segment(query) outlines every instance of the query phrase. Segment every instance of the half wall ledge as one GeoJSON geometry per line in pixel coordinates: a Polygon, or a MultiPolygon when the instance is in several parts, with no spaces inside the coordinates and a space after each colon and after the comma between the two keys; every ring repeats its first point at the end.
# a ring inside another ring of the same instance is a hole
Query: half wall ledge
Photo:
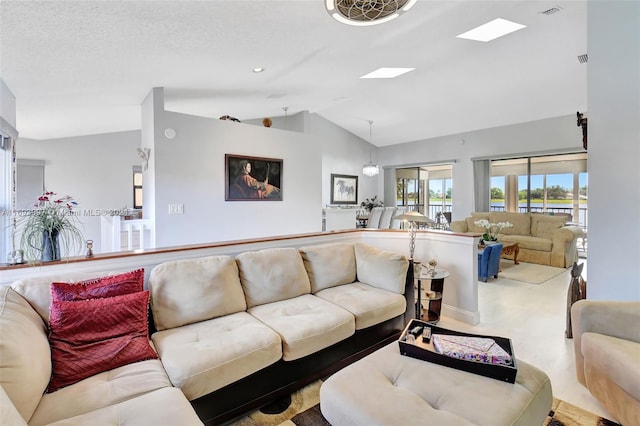
{"type": "MultiPolygon", "coordinates": [[[[364,242],[382,249],[393,251],[409,256],[409,236],[405,230],[388,230],[362,229],[278,236],[203,244],[99,254],[92,258],[78,257],[52,262],[4,266],[0,266],[0,285],[10,285],[14,280],[72,272],[88,273],[124,272],[139,268],[145,268],[145,286],[150,271],[159,264],[167,261],[225,254],[234,256],[242,252],[259,250],[275,247],[294,247],[341,242],[364,242]]],[[[416,236],[415,259],[425,262],[432,258],[436,259],[441,267],[449,271],[450,276],[446,279],[443,300],[443,315],[472,325],[479,324],[477,270],[477,243],[480,235],[468,234],[460,234],[446,231],[418,231],[416,236]]]]}

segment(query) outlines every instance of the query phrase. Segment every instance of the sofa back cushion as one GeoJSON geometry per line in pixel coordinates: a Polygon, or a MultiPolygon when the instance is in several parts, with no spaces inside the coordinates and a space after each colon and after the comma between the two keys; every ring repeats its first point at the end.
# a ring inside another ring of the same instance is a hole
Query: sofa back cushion
{"type": "Polygon", "coordinates": [[[481,234],[485,232],[485,228],[481,226],[476,225],[475,222],[484,219],[489,220],[490,212],[473,212],[470,217],[465,218],[467,226],[467,232],[479,233],[481,234]]]}
{"type": "Polygon", "coordinates": [[[398,253],[382,250],[372,246],[362,243],[357,243],[354,245],[356,262],[357,280],[363,283],[399,294],[403,294],[404,292],[407,271],[410,263],[406,257],[398,253]]]}
{"type": "Polygon", "coordinates": [[[238,271],[235,260],[230,256],[222,255],[199,258],[165,262],[157,266],[151,271],[148,282],[148,286],[151,293],[151,303],[156,329],[159,331],[230,314],[246,310],[244,294],[239,280],[238,271]]]}
{"type": "Polygon", "coordinates": [[[354,247],[352,243],[338,243],[334,244],[325,244],[300,248],[301,253],[305,268],[309,277],[311,288],[311,292],[315,293],[323,289],[340,285],[351,283],[356,280],[356,267],[354,247]]]}
{"type": "Polygon", "coordinates": [[[49,382],[51,375],[51,356],[47,334],[47,329],[41,317],[29,304],[26,300],[8,286],[0,286],[0,384],[22,417],[27,421],[31,418],[49,382]]]}
{"type": "Polygon", "coordinates": [[[31,306],[37,311],[48,326],[49,322],[49,312],[52,299],[52,292],[51,285],[53,282],[72,283],[98,281],[106,277],[118,275],[124,276],[128,273],[113,272],[108,274],[95,272],[75,272],[71,273],[55,274],[23,279],[14,281],[11,285],[12,288],[28,301],[31,306]]]}
{"type": "Polygon", "coordinates": [[[532,214],[531,217],[532,222],[531,229],[532,236],[553,240],[553,233],[564,225],[567,219],[567,216],[559,216],[543,214],[532,214]]]}
{"type": "Polygon", "coordinates": [[[296,248],[274,248],[258,251],[241,253],[236,258],[240,274],[240,279],[245,296],[248,308],[255,306],[291,298],[310,293],[311,289],[310,282],[300,254],[296,248]]]}
{"type": "Polygon", "coordinates": [[[491,212],[489,220],[492,223],[509,222],[514,226],[509,228],[503,228],[500,233],[508,235],[531,235],[531,215],[527,213],[497,212],[491,212]]]}

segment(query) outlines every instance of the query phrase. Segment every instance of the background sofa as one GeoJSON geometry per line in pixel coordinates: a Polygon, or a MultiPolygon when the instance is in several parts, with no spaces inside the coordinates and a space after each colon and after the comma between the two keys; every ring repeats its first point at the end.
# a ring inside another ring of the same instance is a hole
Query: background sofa
{"type": "Polygon", "coordinates": [[[519,249],[518,260],[526,262],[565,268],[570,266],[578,260],[577,245],[577,239],[582,236],[582,230],[577,226],[569,226],[565,225],[571,218],[566,215],[551,215],[535,213],[485,212],[473,212],[471,216],[459,221],[453,221],[450,225],[451,231],[460,232],[484,233],[484,227],[476,226],[474,222],[486,218],[490,223],[509,222],[514,226],[510,228],[503,228],[498,236],[499,241],[505,243],[513,242],[518,243],[519,249]]]}
{"type": "Polygon", "coordinates": [[[17,281],[0,289],[0,424],[182,424],[216,424],[230,420],[335,371],[396,339],[414,312],[413,277],[409,262],[404,256],[360,243],[338,243],[299,248],[278,248],[242,253],[236,256],[213,256],[162,263],[152,270],[147,283],[151,299],[150,341],[160,358],[140,361],[101,372],[55,391],[46,393],[52,370],[51,351],[48,339],[51,299],[51,281],[72,282],[95,277],[79,274],[41,277],[17,281]]]}
{"type": "Polygon", "coordinates": [[[640,326],[640,302],[604,301],[580,300],[573,304],[571,311],[577,379],[611,412],[617,421],[624,425],[640,425],[640,326]]]}

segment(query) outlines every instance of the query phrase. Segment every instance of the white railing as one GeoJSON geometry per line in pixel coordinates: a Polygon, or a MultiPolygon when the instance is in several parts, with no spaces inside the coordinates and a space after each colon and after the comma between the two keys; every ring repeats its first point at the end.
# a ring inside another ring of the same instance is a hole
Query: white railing
{"type": "Polygon", "coordinates": [[[153,221],[150,219],[142,219],[124,220],[119,216],[103,216],[101,222],[101,252],[104,253],[144,249],[155,248],[155,233],[153,227],[153,221]]]}

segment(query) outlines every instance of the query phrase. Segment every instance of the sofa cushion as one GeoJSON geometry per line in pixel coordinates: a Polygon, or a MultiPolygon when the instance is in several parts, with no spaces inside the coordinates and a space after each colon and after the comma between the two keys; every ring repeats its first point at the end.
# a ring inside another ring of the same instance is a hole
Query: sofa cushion
{"type": "Polygon", "coordinates": [[[541,214],[532,214],[531,217],[532,222],[531,225],[531,235],[534,236],[551,240],[553,239],[553,233],[558,229],[564,226],[567,219],[567,216],[560,216],[541,214]]]}
{"type": "Polygon", "coordinates": [[[310,293],[311,288],[309,279],[300,254],[295,248],[274,248],[258,251],[241,253],[236,258],[239,269],[241,282],[248,307],[254,306],[287,299],[310,293]]]}
{"type": "Polygon", "coordinates": [[[640,397],[640,371],[637,366],[640,358],[640,343],[634,341],[592,332],[584,332],[581,338],[581,351],[584,358],[585,374],[588,387],[593,387],[599,376],[605,375],[614,383],[627,393],[636,397],[640,397]],[[590,379],[594,382],[590,384],[590,379]]]}
{"type": "Polygon", "coordinates": [[[315,293],[323,289],[335,286],[354,282],[356,278],[356,269],[355,254],[353,244],[349,243],[344,244],[339,243],[337,244],[326,244],[300,248],[300,252],[302,256],[305,268],[308,274],[311,286],[311,292],[315,293]]]}
{"type": "Polygon", "coordinates": [[[209,320],[153,333],[152,338],[172,383],[181,389],[190,401],[221,388],[278,361],[282,355],[281,341],[278,334],[246,312],[240,312],[209,320]]]}
{"type": "Polygon", "coordinates": [[[465,219],[467,226],[467,232],[478,233],[482,234],[485,232],[485,228],[481,226],[475,224],[476,221],[481,220],[473,217],[467,217],[465,219]]]}
{"type": "Polygon", "coordinates": [[[356,243],[355,248],[357,280],[375,287],[399,294],[404,294],[407,270],[409,266],[409,262],[406,257],[398,253],[382,250],[372,246],[362,243],[356,243]]]}
{"type": "Polygon", "coordinates": [[[476,225],[475,222],[484,219],[489,221],[490,213],[488,212],[473,212],[470,217],[465,218],[467,226],[467,232],[478,233],[482,234],[485,232],[485,228],[481,226],[476,225]]]}
{"type": "Polygon", "coordinates": [[[107,406],[103,408],[73,417],[50,423],[49,426],[94,425],[197,425],[203,424],[184,395],[176,388],[163,388],[117,404],[107,406]]]}
{"type": "MultiPolygon", "coordinates": [[[[87,273],[85,272],[73,272],[71,273],[51,274],[43,276],[22,279],[14,281],[11,285],[12,288],[28,301],[31,306],[38,312],[48,326],[49,323],[49,314],[51,302],[51,282],[62,282],[71,283],[96,279],[107,275],[94,272],[87,273]]],[[[112,275],[119,274],[114,271],[112,275]]]]}
{"type": "Polygon", "coordinates": [[[531,235],[531,215],[527,213],[497,212],[491,212],[489,220],[492,223],[509,222],[514,226],[509,228],[503,228],[500,232],[507,235],[531,235]]]}
{"type": "Polygon", "coordinates": [[[0,386],[0,424],[4,425],[19,426],[27,426],[26,422],[20,414],[15,406],[9,398],[2,386],[0,386]]]}
{"type": "Polygon", "coordinates": [[[157,353],[149,346],[148,333],[148,291],[106,298],[72,302],[64,301],[53,301],[50,316],[50,340],[53,373],[49,388],[50,392],[77,382],[92,375],[131,363],[157,358],[157,353]]]}
{"type": "MultiPolygon", "coordinates": [[[[160,360],[154,359],[126,365],[107,371],[99,373],[52,393],[44,394],[30,422],[33,425],[40,425],[49,424],[123,402],[158,389],[171,387],[171,383],[160,360]]],[[[97,423],[84,423],[88,424],[99,424],[97,423]]]]}
{"type": "Polygon", "coordinates": [[[340,306],[353,314],[355,318],[355,329],[360,330],[393,318],[404,313],[406,309],[406,300],[404,296],[399,294],[380,289],[360,282],[356,282],[351,284],[347,284],[322,290],[315,294],[316,296],[340,306]]]}
{"type": "Polygon", "coordinates": [[[504,243],[509,242],[518,243],[520,249],[537,250],[535,251],[551,252],[553,243],[552,240],[537,237],[520,235],[511,235],[499,234],[498,239],[504,243]]]}
{"type": "Polygon", "coordinates": [[[0,384],[22,417],[27,421],[31,418],[49,381],[51,374],[51,357],[46,328],[42,319],[24,298],[7,286],[0,286],[0,384]]]}
{"type": "Polygon", "coordinates": [[[139,269],[121,274],[113,275],[73,283],[51,282],[51,295],[53,301],[61,300],[68,301],[73,301],[116,296],[138,292],[143,290],[144,280],[144,269],[139,269]]]}
{"type": "Polygon", "coordinates": [[[249,313],[257,318],[279,334],[282,340],[283,359],[287,361],[294,360],[316,352],[342,340],[355,333],[355,320],[353,315],[344,309],[334,304],[313,295],[307,294],[298,297],[253,307],[248,309],[249,313]]]}
{"type": "Polygon", "coordinates": [[[163,330],[246,310],[244,294],[239,280],[237,266],[232,256],[212,256],[200,258],[166,262],[157,266],[151,271],[148,283],[151,294],[151,303],[156,329],[163,330]]]}

